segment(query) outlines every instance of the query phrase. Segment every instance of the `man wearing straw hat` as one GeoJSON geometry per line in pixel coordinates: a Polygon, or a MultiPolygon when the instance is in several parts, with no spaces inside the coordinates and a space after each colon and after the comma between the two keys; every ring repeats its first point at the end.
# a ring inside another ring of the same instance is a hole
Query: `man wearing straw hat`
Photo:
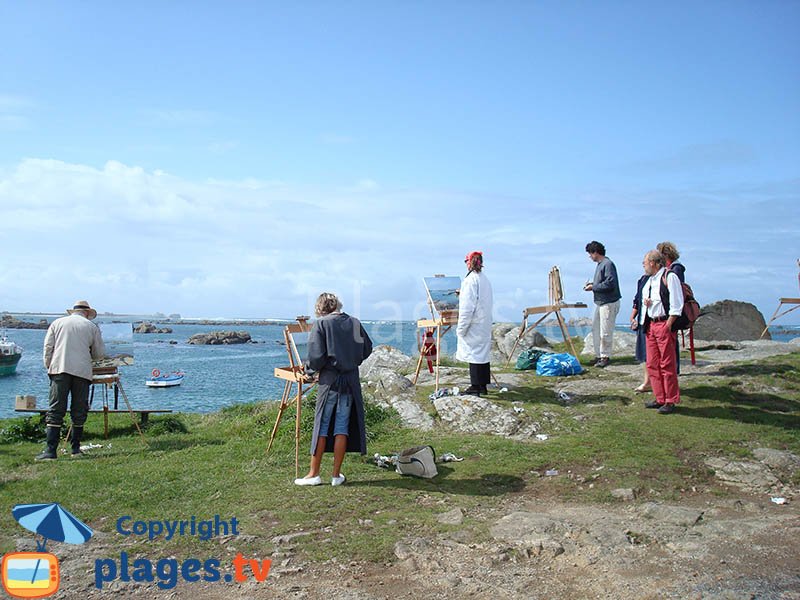
{"type": "Polygon", "coordinates": [[[49,327],[44,342],[43,360],[50,379],[49,408],[46,414],[47,447],[35,459],[42,460],[56,459],[56,452],[60,437],[60,432],[67,407],[67,397],[71,396],[70,412],[72,423],[72,456],[81,455],[80,443],[89,408],[88,401],[92,375],[92,360],[102,358],[105,351],[99,327],[91,321],[98,313],[84,300],[78,300],[72,308],[67,310],[68,315],[54,320],[49,327]]]}

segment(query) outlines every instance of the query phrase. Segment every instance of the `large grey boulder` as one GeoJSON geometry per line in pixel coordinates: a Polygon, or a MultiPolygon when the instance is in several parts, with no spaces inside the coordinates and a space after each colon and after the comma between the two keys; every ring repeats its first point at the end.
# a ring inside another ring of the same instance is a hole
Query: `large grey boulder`
{"type": "MultiPolygon", "coordinates": [[[[612,356],[618,356],[633,355],[635,352],[636,338],[636,334],[632,332],[615,331],[613,337],[612,352],[612,356]]],[[[594,356],[593,339],[593,333],[591,332],[584,338],[584,348],[581,354],[594,356]]]]}
{"type": "Polygon", "coordinates": [[[509,362],[509,358],[514,362],[523,350],[533,347],[549,348],[550,344],[543,334],[536,330],[529,331],[519,342],[514,349],[514,347],[521,331],[521,326],[510,323],[498,323],[492,326],[492,342],[491,363],[497,365],[504,365],[509,362]]]}
{"type": "Polygon", "coordinates": [[[381,372],[388,371],[396,373],[407,370],[413,366],[413,359],[399,350],[387,345],[381,345],[374,348],[372,354],[359,366],[359,374],[362,379],[377,378],[381,372]]]}
{"type": "MultiPolygon", "coordinates": [[[[694,338],[701,340],[727,340],[738,341],[759,339],[766,326],[765,319],[758,309],[751,303],[729,300],[723,300],[702,307],[700,315],[694,325],[694,338]]],[[[763,339],[771,339],[768,331],[763,339]]]]}
{"type": "Polygon", "coordinates": [[[245,331],[217,331],[203,334],[196,334],[190,337],[188,343],[194,345],[218,345],[241,344],[251,342],[251,335],[245,331]]]}

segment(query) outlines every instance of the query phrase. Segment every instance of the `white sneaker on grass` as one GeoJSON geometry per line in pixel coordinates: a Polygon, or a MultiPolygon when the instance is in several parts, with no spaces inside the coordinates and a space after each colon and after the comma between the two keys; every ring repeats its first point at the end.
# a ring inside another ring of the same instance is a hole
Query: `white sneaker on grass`
{"type": "Polygon", "coordinates": [[[346,478],[343,473],[338,476],[336,476],[332,477],[331,481],[331,485],[334,486],[338,486],[344,484],[346,480],[346,478]]]}
{"type": "Polygon", "coordinates": [[[298,478],[294,480],[294,484],[300,486],[312,486],[321,485],[322,481],[320,476],[313,477],[308,477],[298,478]]]}

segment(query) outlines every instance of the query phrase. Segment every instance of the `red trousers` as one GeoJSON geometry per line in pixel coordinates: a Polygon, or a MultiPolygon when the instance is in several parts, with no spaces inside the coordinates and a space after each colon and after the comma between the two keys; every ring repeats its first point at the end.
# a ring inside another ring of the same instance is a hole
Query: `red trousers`
{"type": "Polygon", "coordinates": [[[677,339],[676,334],[672,332],[666,321],[650,322],[646,337],[646,365],[655,398],[659,404],[668,403],[676,404],[680,402],[680,393],[677,372],[676,349],[677,339]]]}

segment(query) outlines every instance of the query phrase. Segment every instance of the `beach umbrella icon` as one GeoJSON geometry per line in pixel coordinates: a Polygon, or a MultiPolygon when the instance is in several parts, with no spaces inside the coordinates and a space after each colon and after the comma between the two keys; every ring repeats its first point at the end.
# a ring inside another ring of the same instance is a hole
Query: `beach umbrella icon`
{"type": "Polygon", "coordinates": [[[46,504],[24,504],[16,505],[12,510],[12,514],[19,524],[43,538],[41,542],[37,541],[37,547],[40,552],[46,551],[47,540],[54,540],[74,544],[81,544],[87,541],[94,533],[91,529],[63,508],[57,503],[48,503],[46,504]]]}

